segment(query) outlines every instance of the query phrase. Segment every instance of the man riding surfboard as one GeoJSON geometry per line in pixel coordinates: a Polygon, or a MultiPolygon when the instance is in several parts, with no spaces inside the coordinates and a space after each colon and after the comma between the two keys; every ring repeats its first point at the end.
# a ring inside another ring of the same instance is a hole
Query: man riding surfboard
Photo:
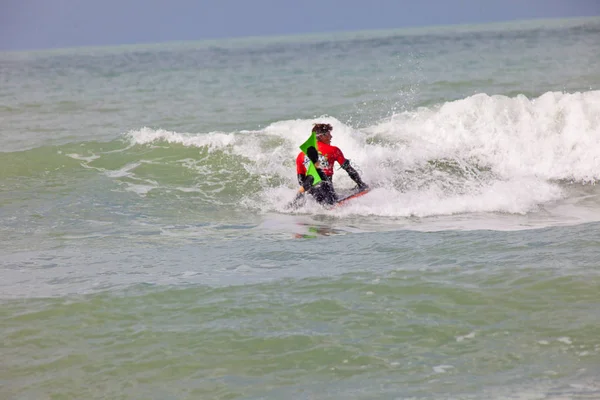
{"type": "Polygon", "coordinates": [[[357,185],[358,189],[362,191],[368,189],[368,185],[365,184],[358,173],[350,164],[349,160],[345,158],[341,150],[337,147],[331,145],[332,133],[333,128],[330,124],[318,123],[313,126],[310,138],[301,147],[302,151],[298,155],[296,159],[296,169],[298,181],[301,186],[298,192],[297,201],[305,191],[309,193],[321,204],[333,205],[337,201],[337,197],[334,190],[332,182],[334,171],[334,163],[336,162],[347,172],[350,177],[357,185]]]}

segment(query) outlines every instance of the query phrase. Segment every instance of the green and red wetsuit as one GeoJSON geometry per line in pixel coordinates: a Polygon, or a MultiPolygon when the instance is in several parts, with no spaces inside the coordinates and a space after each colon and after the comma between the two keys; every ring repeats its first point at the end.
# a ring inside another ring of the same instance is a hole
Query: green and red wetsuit
{"type": "Polygon", "coordinates": [[[356,170],[352,167],[339,148],[322,142],[317,142],[317,148],[319,155],[319,162],[320,166],[317,170],[323,182],[313,186],[313,178],[307,174],[307,169],[310,159],[302,152],[299,153],[296,160],[297,174],[299,184],[303,186],[305,190],[312,194],[318,202],[323,203],[333,204],[337,199],[332,183],[332,179],[334,172],[334,163],[337,162],[349,175],[352,180],[357,183],[358,187],[362,188],[366,187],[356,170]]]}

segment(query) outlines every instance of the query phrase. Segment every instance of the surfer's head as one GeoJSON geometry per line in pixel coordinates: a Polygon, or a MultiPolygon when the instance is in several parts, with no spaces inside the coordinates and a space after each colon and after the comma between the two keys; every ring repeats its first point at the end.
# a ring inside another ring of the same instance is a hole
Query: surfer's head
{"type": "Polygon", "coordinates": [[[314,132],[318,141],[328,144],[330,143],[332,137],[331,132],[334,128],[329,124],[322,123],[318,123],[313,125],[312,132],[314,132]]]}

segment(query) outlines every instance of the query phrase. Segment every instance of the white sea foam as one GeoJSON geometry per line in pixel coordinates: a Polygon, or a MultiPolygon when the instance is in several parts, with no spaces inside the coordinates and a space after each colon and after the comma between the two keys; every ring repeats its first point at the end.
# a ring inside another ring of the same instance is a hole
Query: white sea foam
{"type": "Polygon", "coordinates": [[[448,372],[448,370],[453,369],[454,369],[454,366],[450,365],[439,365],[433,367],[434,372],[440,374],[448,372]]]}
{"type": "Polygon", "coordinates": [[[384,135],[394,141],[404,140],[410,156],[406,160],[410,163],[436,158],[455,158],[465,160],[474,159],[492,168],[494,172],[505,178],[517,176],[534,176],[546,179],[571,179],[579,181],[589,181],[600,178],[600,90],[575,94],[549,92],[536,99],[529,99],[524,96],[512,98],[501,96],[475,95],[462,100],[446,103],[437,109],[423,109],[396,115],[391,120],[372,128],[372,132],[384,135]]]}
{"type": "Polygon", "coordinates": [[[77,160],[84,161],[87,163],[89,163],[101,157],[97,155],[88,156],[84,156],[74,153],[70,154],[66,154],[66,156],[77,160]]]}
{"type": "Polygon", "coordinates": [[[469,334],[462,336],[457,336],[456,339],[457,342],[461,342],[465,340],[466,339],[471,339],[475,337],[475,332],[470,332],[469,334]]]}
{"type": "Polygon", "coordinates": [[[141,129],[129,131],[126,135],[130,140],[132,144],[149,144],[163,141],[163,142],[180,144],[186,146],[202,147],[206,146],[210,148],[221,148],[232,144],[236,139],[235,135],[217,132],[213,132],[201,135],[196,135],[188,133],[179,133],[160,129],[156,130],[146,127],[141,129]]]}
{"type": "Polygon", "coordinates": [[[149,185],[137,184],[127,183],[126,186],[125,190],[131,192],[135,193],[141,196],[145,196],[147,193],[156,188],[156,186],[154,185],[149,185]]]}
{"type": "Polygon", "coordinates": [[[117,170],[109,170],[105,171],[106,175],[112,178],[118,178],[131,176],[132,172],[130,172],[141,165],[141,163],[139,162],[135,162],[126,165],[123,167],[117,170]]]}
{"type": "MultiPolygon", "coordinates": [[[[361,129],[351,127],[332,117],[298,120],[278,121],[261,130],[236,132],[181,133],[145,128],[127,134],[133,144],[177,143],[186,146],[206,148],[210,151],[219,150],[242,158],[247,172],[258,177],[263,189],[258,195],[250,195],[242,202],[247,206],[270,210],[285,211],[285,206],[293,196],[297,186],[294,165],[299,145],[305,141],[314,122],[325,122],[333,124],[333,144],[341,148],[373,189],[371,193],[332,213],[341,216],[352,214],[392,217],[452,215],[466,213],[503,213],[521,215],[552,207],[570,195],[565,190],[565,184],[574,183],[585,185],[600,179],[600,90],[582,93],[549,92],[537,98],[477,95],[431,108],[423,108],[398,114],[375,125],[361,129]],[[274,177],[285,182],[280,188],[269,183],[274,177]]],[[[338,170],[334,177],[334,186],[341,188],[354,186],[344,171],[338,170]]],[[[320,208],[309,205],[303,212],[323,212],[320,208]]]]}
{"type": "Polygon", "coordinates": [[[556,339],[557,341],[566,344],[572,344],[572,340],[568,337],[561,337],[556,339]]]}

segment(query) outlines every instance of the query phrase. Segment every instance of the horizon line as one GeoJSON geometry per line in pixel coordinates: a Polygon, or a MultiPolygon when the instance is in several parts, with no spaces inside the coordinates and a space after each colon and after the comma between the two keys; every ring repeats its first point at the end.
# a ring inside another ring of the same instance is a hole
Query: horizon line
{"type": "Polygon", "coordinates": [[[479,27],[510,24],[515,23],[531,22],[579,20],[588,20],[600,19],[600,14],[591,16],[547,17],[516,19],[511,19],[499,21],[467,23],[444,24],[434,25],[418,25],[393,28],[371,28],[351,30],[317,31],[319,32],[297,32],[278,34],[235,36],[228,36],[194,39],[168,40],[148,42],[142,41],[138,42],[97,44],[60,47],[30,48],[18,49],[4,49],[0,48],[0,53],[52,52],[57,51],[85,49],[100,49],[137,46],[152,46],[177,43],[182,44],[210,42],[243,41],[257,39],[271,39],[294,38],[316,36],[327,34],[376,33],[396,32],[405,31],[420,31],[434,29],[439,29],[463,27],[479,27]]]}

